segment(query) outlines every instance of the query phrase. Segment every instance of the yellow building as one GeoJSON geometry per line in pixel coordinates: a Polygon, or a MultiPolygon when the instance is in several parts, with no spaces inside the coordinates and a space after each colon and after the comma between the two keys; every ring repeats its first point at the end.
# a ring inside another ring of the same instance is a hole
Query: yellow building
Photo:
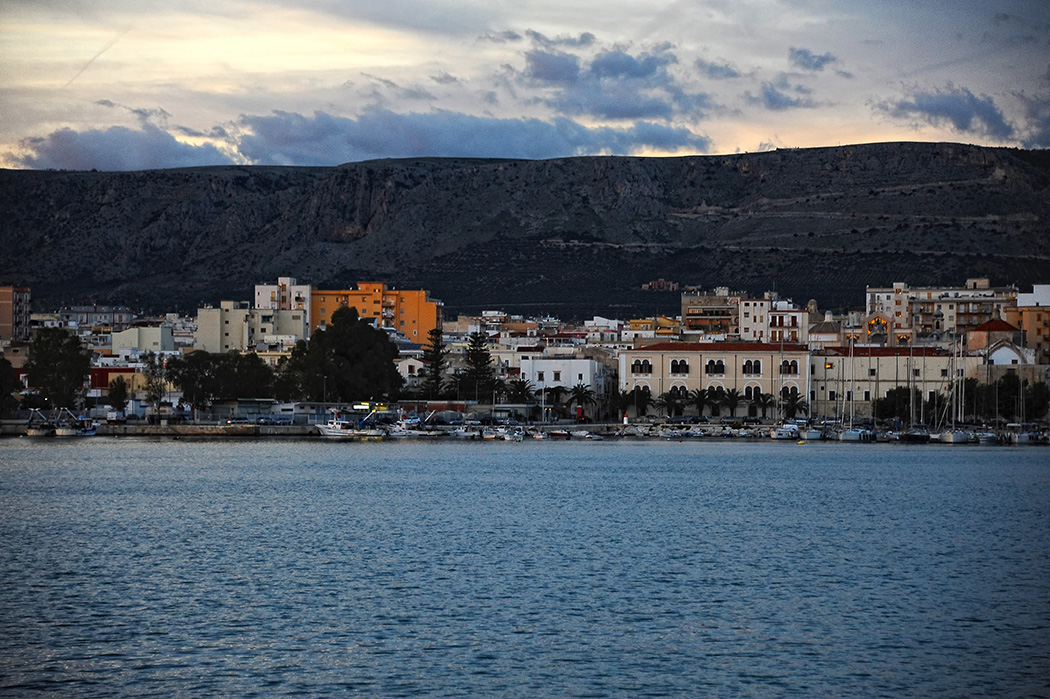
{"type": "Polygon", "coordinates": [[[1004,314],[1006,320],[1023,331],[1025,346],[1034,350],[1037,364],[1050,364],[1050,284],[1035,284],[1032,293],[1018,293],[1016,308],[1008,308],[1004,314]]]}
{"type": "Polygon", "coordinates": [[[396,290],[380,282],[358,282],[356,290],[312,290],[310,307],[311,328],[323,328],[331,322],[332,315],[342,307],[354,307],[361,318],[374,320],[379,327],[395,329],[402,333],[412,342],[425,343],[430,330],[442,327],[442,302],[431,299],[427,290],[396,290]]]}

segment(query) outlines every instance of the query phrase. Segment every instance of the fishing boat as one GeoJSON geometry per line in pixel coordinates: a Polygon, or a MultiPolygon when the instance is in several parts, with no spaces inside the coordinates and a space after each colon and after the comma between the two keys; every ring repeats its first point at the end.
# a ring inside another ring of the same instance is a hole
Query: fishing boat
{"type": "Polygon", "coordinates": [[[59,417],[54,426],[54,435],[57,437],[75,437],[92,436],[96,434],[96,429],[91,419],[82,415],[78,416],[67,408],[62,408],[59,417]]]}
{"type": "Polygon", "coordinates": [[[340,411],[332,409],[332,417],[324,424],[314,424],[320,435],[326,438],[348,441],[380,441],[385,435],[385,431],[378,429],[363,426],[370,415],[360,421],[352,420],[340,411]]]}
{"type": "Polygon", "coordinates": [[[34,438],[50,437],[55,435],[55,421],[45,415],[38,409],[34,408],[30,410],[30,415],[26,431],[26,436],[34,438]]]}

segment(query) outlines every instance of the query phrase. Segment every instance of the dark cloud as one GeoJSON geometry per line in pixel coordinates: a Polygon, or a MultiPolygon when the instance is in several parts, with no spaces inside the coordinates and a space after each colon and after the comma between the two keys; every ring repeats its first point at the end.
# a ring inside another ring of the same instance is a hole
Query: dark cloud
{"type": "Polygon", "coordinates": [[[344,162],[391,157],[499,157],[537,159],[601,153],[631,154],[647,149],[704,151],[711,146],[709,140],[688,130],[641,122],[627,129],[593,128],[563,117],[550,122],[533,119],[496,119],[446,112],[423,114],[399,114],[388,111],[375,111],[353,118],[338,117],[316,111],[311,117],[279,111],[269,116],[245,116],[241,124],[248,132],[239,142],[241,154],[257,164],[312,165],[332,165],[344,162]]]}
{"type": "Polygon", "coordinates": [[[692,119],[700,117],[711,105],[709,95],[688,93],[666,69],[677,62],[677,57],[663,46],[657,51],[633,55],[620,49],[601,51],[584,67],[582,58],[566,52],[537,50],[527,52],[525,71],[519,75],[524,81],[539,81],[558,89],[542,98],[542,102],[555,110],[558,114],[570,116],[590,116],[611,120],[668,120],[681,113],[692,119]]]}
{"type": "Polygon", "coordinates": [[[595,35],[589,32],[585,32],[575,36],[564,35],[551,38],[532,30],[527,30],[525,35],[537,45],[545,47],[567,47],[572,48],[587,47],[593,45],[596,41],[595,35]]]}
{"type": "Polygon", "coordinates": [[[796,48],[792,47],[789,51],[789,59],[792,65],[800,69],[810,71],[822,71],[827,64],[838,61],[838,59],[829,53],[817,55],[805,48],[796,48]]]}
{"type": "Polygon", "coordinates": [[[658,71],[666,65],[674,61],[674,57],[666,54],[662,55],[652,55],[644,54],[638,58],[619,50],[614,50],[599,54],[592,61],[590,67],[591,74],[600,79],[607,78],[647,79],[656,75],[658,71]]]}
{"type": "Polygon", "coordinates": [[[699,58],[696,62],[697,68],[705,75],[709,78],[718,80],[739,78],[741,74],[736,68],[727,62],[723,61],[719,62],[709,62],[699,58]]]}
{"type": "Polygon", "coordinates": [[[813,108],[817,104],[808,96],[809,90],[800,85],[790,86],[783,84],[777,85],[768,81],[763,83],[760,93],[756,96],[749,92],[744,96],[749,102],[763,106],[768,109],[776,111],[799,108],[813,108]]]}
{"type": "Polygon", "coordinates": [[[1023,146],[1031,149],[1050,148],[1050,94],[1036,97],[1029,97],[1024,94],[1017,94],[1016,96],[1022,103],[1024,110],[1024,119],[1023,126],[1019,129],[1022,133],[1023,146]]]}
{"type": "Polygon", "coordinates": [[[440,72],[439,74],[430,76],[430,79],[436,83],[441,84],[455,84],[459,82],[459,79],[445,72],[440,72]]]}
{"type": "Polygon", "coordinates": [[[493,33],[489,33],[479,37],[481,40],[501,44],[517,42],[521,41],[523,38],[522,34],[509,30],[501,32],[493,33]]]}
{"type": "Polygon", "coordinates": [[[578,57],[570,54],[558,51],[546,51],[537,49],[530,51],[525,54],[526,61],[525,76],[531,79],[546,83],[559,84],[568,84],[575,83],[579,77],[580,65],[578,57]]]}
{"type": "Polygon", "coordinates": [[[25,139],[21,143],[24,153],[14,158],[23,167],[34,169],[49,169],[123,171],[229,164],[234,161],[212,145],[196,146],[180,142],[168,133],[151,124],[143,124],[139,130],[120,127],[79,132],[66,128],[42,137],[25,139]]]}
{"type": "Polygon", "coordinates": [[[884,102],[876,105],[876,109],[896,119],[917,119],[936,126],[950,124],[956,131],[990,137],[1001,140],[1010,139],[1014,134],[1014,127],[1008,123],[992,98],[986,95],[976,96],[968,90],[950,85],[945,91],[922,92],[912,95],[910,99],[904,99],[894,102],[884,102]]]}

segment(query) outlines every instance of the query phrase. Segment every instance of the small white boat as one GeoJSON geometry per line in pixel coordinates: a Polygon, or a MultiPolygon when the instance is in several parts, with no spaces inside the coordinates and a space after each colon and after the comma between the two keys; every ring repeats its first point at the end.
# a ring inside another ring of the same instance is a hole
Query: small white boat
{"type": "Polygon", "coordinates": [[[326,438],[347,441],[379,441],[385,436],[385,432],[379,429],[362,427],[357,421],[351,420],[338,411],[332,409],[333,417],[323,424],[314,424],[320,435],[326,438]]]}
{"type": "Polygon", "coordinates": [[[949,430],[939,434],[939,442],[953,444],[964,444],[969,442],[969,435],[967,432],[960,430],[949,430]]]}
{"type": "Polygon", "coordinates": [[[870,430],[863,428],[851,428],[844,431],[839,434],[839,441],[850,442],[871,442],[875,441],[875,434],[870,430]]]}
{"type": "Polygon", "coordinates": [[[795,441],[799,439],[800,435],[800,430],[796,424],[785,424],[774,428],[770,432],[770,437],[776,440],[790,440],[795,441]]]}

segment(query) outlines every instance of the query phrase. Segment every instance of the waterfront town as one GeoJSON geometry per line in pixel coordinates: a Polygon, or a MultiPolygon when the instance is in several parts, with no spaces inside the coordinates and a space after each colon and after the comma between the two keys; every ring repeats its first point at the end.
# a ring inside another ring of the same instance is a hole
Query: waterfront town
{"type": "Polygon", "coordinates": [[[255,286],[252,301],[229,301],[197,309],[195,316],[142,316],[125,307],[74,306],[51,312],[32,312],[31,288],[0,287],[0,341],[3,347],[5,434],[21,434],[34,418],[57,421],[59,412],[122,430],[136,424],[297,427],[308,430],[342,412],[356,430],[368,418],[403,424],[409,415],[416,428],[481,424],[603,426],[620,434],[644,424],[686,435],[691,424],[724,431],[789,427],[782,436],[825,436],[853,431],[864,441],[883,431],[950,434],[964,424],[982,434],[1036,435],[1047,417],[1050,374],[1050,283],[1023,290],[978,277],[945,287],[911,287],[906,281],[867,290],[862,309],[837,313],[821,310],[816,299],[801,303],[767,292],[756,296],[726,287],[704,290],[655,279],[647,288],[681,293],[679,315],[567,322],[548,316],[526,317],[493,310],[446,319],[442,302],[425,290],[404,290],[382,282],[359,282],[354,289],[320,289],[289,276],[255,286]],[[83,372],[64,393],[54,387],[54,374],[35,353],[56,345],[57,337],[83,356],[83,372]],[[341,350],[336,340],[362,346],[341,350]],[[364,326],[381,341],[354,330],[364,326]],[[223,382],[222,371],[241,378],[223,382]]]}

